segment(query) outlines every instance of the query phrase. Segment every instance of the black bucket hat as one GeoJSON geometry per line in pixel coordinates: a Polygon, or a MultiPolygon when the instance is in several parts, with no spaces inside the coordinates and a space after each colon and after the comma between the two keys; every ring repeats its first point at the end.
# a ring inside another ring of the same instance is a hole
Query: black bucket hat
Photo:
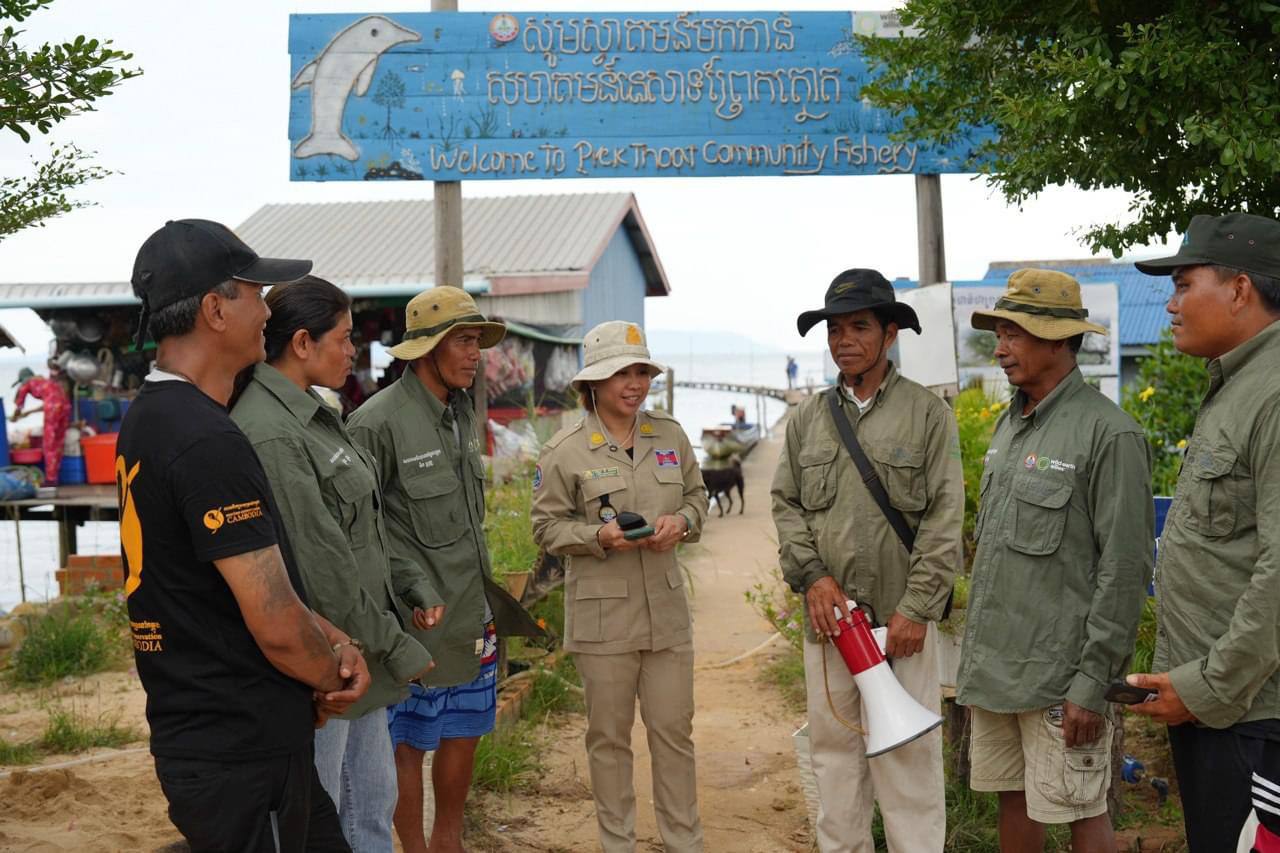
{"type": "Polygon", "coordinates": [[[910,329],[921,335],[921,328],[916,313],[910,305],[896,301],[893,286],[878,271],[867,269],[849,269],[836,276],[827,289],[823,308],[803,312],[797,319],[797,327],[800,335],[804,336],[817,323],[828,318],[867,309],[877,309],[885,314],[902,329],[910,329]]]}
{"type": "Polygon", "coordinates": [[[1267,277],[1280,277],[1280,223],[1270,218],[1243,213],[1233,213],[1221,216],[1197,215],[1191,219],[1176,255],[1134,263],[1138,270],[1149,275],[1170,275],[1175,268],[1184,266],[1215,265],[1244,271],[1267,277]]]}
{"type": "Polygon", "coordinates": [[[131,280],[133,291],[143,305],[135,346],[140,349],[144,343],[149,315],[185,298],[204,294],[231,278],[255,284],[266,285],[294,282],[311,272],[312,262],[308,260],[262,258],[225,226],[216,222],[199,219],[185,219],[168,222],[145,241],[137,254],[131,280]]]}

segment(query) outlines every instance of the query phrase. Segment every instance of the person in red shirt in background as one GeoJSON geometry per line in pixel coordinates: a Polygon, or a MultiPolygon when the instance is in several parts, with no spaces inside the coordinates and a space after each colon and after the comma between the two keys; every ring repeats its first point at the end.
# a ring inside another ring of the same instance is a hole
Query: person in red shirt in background
{"type": "Polygon", "coordinates": [[[45,481],[48,485],[56,485],[63,454],[64,442],[70,419],[70,403],[61,383],[55,379],[38,376],[29,368],[22,368],[15,383],[18,387],[15,400],[16,411],[12,417],[15,421],[23,415],[22,408],[28,395],[41,400],[43,404],[43,446],[45,481]]]}

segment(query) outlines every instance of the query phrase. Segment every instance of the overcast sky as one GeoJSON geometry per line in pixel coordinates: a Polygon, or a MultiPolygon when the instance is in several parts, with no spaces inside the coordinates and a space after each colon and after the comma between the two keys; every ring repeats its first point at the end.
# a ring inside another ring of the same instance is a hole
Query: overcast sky
{"type": "MultiPolygon", "coordinates": [[[[236,225],[265,203],[415,198],[429,195],[430,185],[418,182],[290,183],[287,120],[290,72],[287,44],[288,15],[297,12],[391,13],[426,10],[428,3],[333,1],[230,0],[186,2],[167,0],[57,0],[24,24],[23,44],[87,35],[114,39],[117,48],[132,51],[145,76],[126,82],[94,112],[68,120],[51,137],[97,152],[97,163],[124,173],[90,185],[80,195],[99,203],[0,241],[0,281],[127,281],[137,245],[168,218],[204,217],[236,225]]],[[[464,196],[628,191],[635,194],[673,288],[670,298],[647,300],[649,328],[732,330],[776,347],[795,345],[794,315],[819,304],[826,284],[840,270],[857,265],[878,268],[889,278],[917,273],[914,182],[910,176],[523,181],[473,181],[464,185],[464,196]]],[[[1087,257],[1076,236],[1083,225],[1122,216],[1128,199],[1123,193],[1048,192],[1022,209],[1011,208],[983,181],[965,176],[943,176],[947,270],[952,279],[980,278],[990,260],[1087,257]]],[[[501,7],[461,2],[461,11],[680,10],[689,6],[637,3],[510,2],[501,7]]],[[[26,169],[27,157],[48,154],[44,138],[27,145],[8,132],[0,136],[0,173],[10,176],[26,169]]],[[[695,9],[778,9],[786,6],[703,0],[695,9]]],[[[808,0],[803,10],[849,10],[848,4],[808,0]]]]}

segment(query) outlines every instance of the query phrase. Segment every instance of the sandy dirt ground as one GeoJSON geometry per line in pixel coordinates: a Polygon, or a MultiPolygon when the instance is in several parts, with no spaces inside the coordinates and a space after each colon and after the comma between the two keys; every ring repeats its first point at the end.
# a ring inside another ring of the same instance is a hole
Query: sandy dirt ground
{"type": "MultiPolygon", "coordinates": [[[[690,575],[697,661],[695,734],[701,811],[708,851],[763,853],[810,850],[810,836],[789,735],[803,722],[757,675],[774,651],[773,647],[728,668],[707,668],[755,648],[772,633],[745,601],[743,593],[758,581],[767,579],[776,560],[776,541],[769,514],[768,489],[780,444],[772,440],[759,445],[746,461],[746,512],[718,518],[714,508],[701,543],[684,549],[690,575]]],[[[49,756],[37,768],[0,767],[0,851],[156,851],[181,840],[170,823],[144,740],[116,750],[97,750],[77,756],[49,756]]],[[[569,714],[546,730],[545,772],[531,793],[481,798],[475,848],[508,851],[589,851],[599,849],[583,744],[584,718],[569,714]]],[[[145,733],[144,695],[134,673],[112,672],[58,684],[49,690],[11,692],[0,699],[0,735],[11,744],[38,738],[53,704],[92,718],[116,719],[145,733]]],[[[634,731],[639,850],[661,850],[652,807],[649,755],[641,722],[634,731]]]]}

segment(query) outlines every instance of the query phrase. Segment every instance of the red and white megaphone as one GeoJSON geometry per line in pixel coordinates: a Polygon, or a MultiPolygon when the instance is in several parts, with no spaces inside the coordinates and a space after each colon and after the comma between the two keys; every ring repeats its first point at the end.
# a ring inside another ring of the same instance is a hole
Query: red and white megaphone
{"type": "Polygon", "coordinates": [[[836,607],[840,634],[832,639],[852,674],[861,696],[862,716],[866,730],[866,757],[871,758],[907,744],[941,725],[942,718],[919,704],[900,685],[887,662],[864,613],[853,600],[846,603],[852,618],[845,619],[836,607]]]}

